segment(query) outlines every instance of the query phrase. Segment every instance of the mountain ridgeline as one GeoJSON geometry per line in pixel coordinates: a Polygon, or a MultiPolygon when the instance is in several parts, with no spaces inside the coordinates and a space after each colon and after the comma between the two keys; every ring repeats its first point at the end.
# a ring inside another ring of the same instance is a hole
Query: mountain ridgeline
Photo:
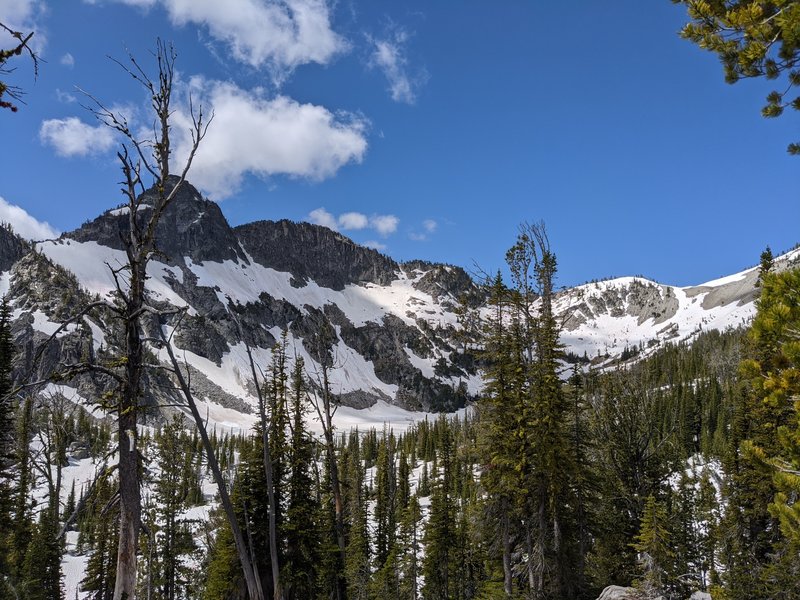
{"type": "MultiPolygon", "coordinates": [[[[185,182],[161,219],[156,233],[157,251],[149,270],[148,292],[151,302],[160,308],[185,308],[185,314],[151,319],[144,325],[153,336],[162,327],[174,333],[173,344],[196,373],[195,384],[200,385],[211,403],[251,413],[253,397],[244,350],[245,342],[266,365],[271,349],[285,330],[296,353],[304,358],[312,381],[323,363],[330,368],[332,389],[343,404],[362,409],[381,401],[413,410],[451,411],[463,406],[479,389],[479,377],[473,357],[455,357],[463,352],[457,341],[458,322],[454,310],[462,296],[479,297],[479,288],[460,267],[419,262],[402,264],[326,228],[306,223],[262,221],[231,228],[217,204],[203,198],[193,186],[185,182]]],[[[67,301],[75,310],[95,293],[103,297],[114,289],[112,269],[124,263],[123,240],[131,226],[127,207],[109,210],[61,238],[39,243],[34,252],[7,230],[0,239],[0,263],[4,268],[12,305],[21,308],[18,342],[31,348],[69,315],[68,307],[51,298],[67,301]],[[26,276],[32,265],[65,275],[45,290],[26,276]]],[[[75,346],[74,354],[112,352],[115,341],[87,317],[84,325],[68,328],[62,341],[38,367],[41,375],[67,359],[68,347],[75,346]]],[[[146,403],[156,405],[165,393],[156,385],[146,403]]],[[[138,211],[144,215],[153,208],[146,191],[138,211]]],[[[82,389],[92,397],[103,390],[82,389]]]]}
{"type": "MultiPolygon", "coordinates": [[[[186,181],[158,223],[156,255],[148,268],[147,290],[151,303],[161,309],[182,308],[183,312],[147,319],[144,325],[151,338],[165,331],[193,374],[193,382],[210,404],[248,414],[256,406],[245,349],[249,346],[259,364],[268,364],[272,349],[285,331],[294,354],[304,359],[310,380],[316,381],[323,366],[329,369],[332,390],[344,405],[364,409],[380,402],[410,410],[454,411],[479,394],[483,383],[474,349],[479,323],[486,313],[487,291],[459,267],[420,261],[400,263],[323,226],[287,221],[262,221],[230,227],[218,205],[204,197],[186,181]]],[[[562,326],[561,341],[572,360],[603,367],[635,355],[647,355],[668,341],[690,340],[706,329],[722,330],[746,324],[754,313],[757,269],[753,269],[696,287],[677,288],[634,277],[595,282],[558,292],[553,306],[562,326]]],[[[17,346],[28,349],[18,357],[18,375],[33,367],[32,350],[65,319],[94,297],[111,297],[115,284],[112,270],[125,263],[123,240],[131,226],[127,207],[109,210],[58,239],[28,245],[7,229],[0,230],[0,269],[11,306],[16,308],[14,328],[17,346]]],[[[119,343],[106,325],[87,316],[82,323],[68,326],[35,367],[40,377],[79,356],[111,356],[119,343]]],[[[96,377],[77,377],[78,389],[89,397],[101,395],[108,383],[96,377]]],[[[145,402],[154,406],[168,399],[170,386],[153,385],[145,402]]],[[[796,251],[776,260],[777,269],[798,263],[800,254],[796,251]]],[[[142,196],[139,211],[144,217],[152,208],[152,190],[142,196]]]]}

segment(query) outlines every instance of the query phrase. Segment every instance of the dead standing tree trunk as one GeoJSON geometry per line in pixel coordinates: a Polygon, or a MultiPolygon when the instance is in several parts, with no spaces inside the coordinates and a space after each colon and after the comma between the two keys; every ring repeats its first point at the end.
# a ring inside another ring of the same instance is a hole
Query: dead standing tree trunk
{"type": "Polygon", "coordinates": [[[162,216],[179,191],[208,126],[201,108],[196,115],[190,102],[192,121],[190,151],[178,179],[170,179],[170,109],[176,54],[173,47],[159,40],[154,54],[158,65],[158,80],[151,79],[135,59],[130,57],[131,67],[117,63],[149,92],[154,118],[152,140],[141,140],[133,134],[125,117],[106,107],[91,95],[85,94],[96,104],[91,110],[100,121],[123,136],[124,140],[118,156],[124,177],[122,191],[128,206],[128,230],[123,238],[128,263],[111,270],[116,284],[116,315],[121,320],[124,331],[125,346],[119,387],[114,408],[118,421],[120,528],[114,600],[135,599],[138,539],[141,526],[141,503],[137,420],[142,388],[144,345],[141,324],[142,315],[152,311],[147,302],[145,292],[147,266],[156,248],[156,230],[162,216]],[[154,182],[154,198],[145,218],[141,210],[144,190],[142,174],[149,174],[154,182]]]}

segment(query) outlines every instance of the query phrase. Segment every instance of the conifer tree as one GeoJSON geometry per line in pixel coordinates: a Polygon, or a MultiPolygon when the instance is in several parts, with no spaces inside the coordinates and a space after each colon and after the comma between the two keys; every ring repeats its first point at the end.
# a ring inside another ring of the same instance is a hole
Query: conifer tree
{"type": "Polygon", "coordinates": [[[791,461],[791,445],[785,447],[795,412],[792,396],[796,394],[797,362],[793,356],[798,346],[792,331],[800,319],[795,299],[799,287],[800,273],[795,270],[782,273],[766,273],[762,280],[761,294],[757,302],[757,314],[749,335],[748,357],[740,365],[741,382],[736,396],[728,447],[723,464],[727,475],[724,492],[727,507],[720,527],[721,539],[720,557],[725,567],[723,578],[727,592],[733,600],[755,597],[768,597],[769,580],[774,579],[776,559],[784,563],[776,572],[784,573],[800,567],[796,558],[794,567],[786,562],[795,554],[785,548],[786,516],[778,484],[788,482],[780,472],[776,478],[766,464],[772,460],[777,466],[783,461],[791,461]]]}
{"type": "Polygon", "coordinates": [[[98,481],[93,496],[87,503],[87,513],[84,517],[84,526],[91,525],[89,544],[91,548],[84,577],[81,583],[81,589],[89,594],[90,600],[112,600],[114,592],[116,573],[116,556],[118,533],[118,509],[112,502],[116,486],[114,481],[103,475],[98,481]]]}
{"type": "MultiPolygon", "coordinates": [[[[700,47],[718,55],[723,66],[725,81],[731,84],[745,78],[764,78],[771,81],[778,81],[777,89],[767,94],[766,103],[761,112],[764,117],[772,118],[780,116],[787,107],[800,111],[800,101],[796,95],[796,88],[800,83],[798,68],[800,60],[800,40],[797,35],[800,19],[797,0],[766,1],[762,0],[673,0],[673,2],[686,5],[691,21],[684,26],[680,34],[700,47]]],[[[800,145],[792,143],[787,147],[790,154],[800,154],[800,145]]]]}
{"type": "Polygon", "coordinates": [[[349,600],[369,600],[369,585],[371,572],[370,563],[370,541],[367,520],[367,499],[365,475],[358,444],[358,435],[357,430],[350,438],[348,449],[349,456],[347,481],[351,491],[348,507],[350,525],[345,567],[345,574],[347,582],[347,592],[349,600]]]}
{"type": "Polygon", "coordinates": [[[16,541],[11,533],[14,529],[14,476],[12,470],[17,458],[14,446],[16,430],[14,420],[16,398],[11,395],[11,372],[14,350],[10,327],[10,308],[4,295],[0,304],[0,598],[11,597],[11,592],[9,588],[13,589],[14,558],[16,541]]]}
{"type": "Polygon", "coordinates": [[[454,584],[452,577],[454,569],[452,546],[455,535],[456,513],[451,492],[452,470],[452,441],[447,427],[440,427],[440,439],[438,456],[441,461],[441,475],[436,478],[432,492],[429,517],[425,528],[424,539],[425,555],[423,561],[424,584],[421,591],[424,600],[449,600],[453,598],[454,584]]]}
{"type": "Polygon", "coordinates": [[[292,372],[291,410],[292,414],[289,491],[285,525],[287,542],[285,570],[286,593],[289,600],[313,599],[318,580],[317,567],[320,558],[320,533],[316,503],[319,494],[315,491],[311,470],[314,457],[313,442],[307,430],[304,417],[308,413],[306,390],[303,374],[304,365],[302,359],[297,359],[292,372]]]}
{"type": "Polygon", "coordinates": [[[26,600],[61,600],[63,596],[61,569],[62,546],[60,541],[57,537],[59,532],[57,502],[52,502],[40,512],[38,523],[34,529],[24,562],[22,578],[20,587],[26,600]]]}
{"type": "Polygon", "coordinates": [[[187,524],[179,518],[181,513],[187,507],[184,494],[185,486],[182,479],[185,472],[183,464],[175,458],[190,453],[183,427],[183,420],[176,414],[155,436],[156,460],[160,467],[160,471],[155,479],[154,488],[154,495],[157,531],[151,533],[156,541],[159,558],[159,574],[155,581],[163,600],[174,600],[178,597],[180,589],[188,583],[188,574],[184,565],[182,556],[195,550],[187,524]]]}
{"type": "Polygon", "coordinates": [[[646,501],[639,532],[633,545],[638,554],[641,571],[641,578],[638,583],[639,588],[648,600],[663,596],[668,579],[671,575],[671,563],[674,555],[671,550],[666,508],[651,495],[646,501]]]}
{"type": "Polygon", "coordinates": [[[420,566],[418,560],[422,546],[421,524],[422,520],[422,513],[417,495],[415,494],[409,497],[407,506],[402,510],[399,526],[399,543],[400,553],[398,563],[398,568],[400,580],[398,586],[398,596],[400,600],[418,600],[418,581],[420,573],[420,566]]]}

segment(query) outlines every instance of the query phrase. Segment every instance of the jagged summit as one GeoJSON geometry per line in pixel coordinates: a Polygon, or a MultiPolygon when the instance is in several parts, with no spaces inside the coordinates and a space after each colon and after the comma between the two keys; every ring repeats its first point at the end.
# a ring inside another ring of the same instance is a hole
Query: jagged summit
{"type": "MultiPolygon", "coordinates": [[[[195,262],[234,260],[247,262],[245,256],[232,229],[216,203],[202,197],[199,191],[186,180],[181,185],[176,196],[164,212],[156,232],[157,248],[165,262],[173,265],[184,264],[186,256],[195,262]]],[[[92,241],[107,247],[119,250],[124,248],[122,240],[129,230],[129,217],[127,205],[109,210],[72,232],[66,233],[63,237],[82,242],[92,241]]],[[[146,218],[155,201],[156,191],[154,187],[143,192],[139,218],[146,218]]],[[[176,176],[170,176],[170,182],[173,187],[180,179],[176,176]]]]}

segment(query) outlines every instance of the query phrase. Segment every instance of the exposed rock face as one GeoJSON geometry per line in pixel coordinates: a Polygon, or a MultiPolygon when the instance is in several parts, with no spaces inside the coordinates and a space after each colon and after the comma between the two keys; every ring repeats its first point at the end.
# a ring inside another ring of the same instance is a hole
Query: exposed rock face
{"type": "Polygon", "coordinates": [[[257,263],[276,270],[291,273],[296,286],[302,287],[311,279],[321,286],[336,290],[343,290],[345,285],[368,282],[383,285],[389,284],[395,276],[398,266],[396,262],[374,250],[360,246],[344,236],[327,228],[310,224],[283,220],[279,221],[260,221],[239,226],[234,229],[244,248],[257,263]]]}
{"type": "Polygon", "coordinates": [[[606,315],[616,318],[627,316],[635,317],[640,325],[650,318],[654,324],[663,323],[674,317],[679,307],[679,303],[672,288],[640,279],[632,279],[628,285],[595,287],[591,284],[567,293],[573,294],[574,302],[564,324],[565,329],[573,330],[582,324],[606,315]]]}
{"type": "MultiPolygon", "coordinates": [[[[160,219],[156,234],[156,246],[162,262],[173,265],[184,265],[184,257],[188,257],[197,264],[206,261],[245,260],[237,239],[217,204],[203,198],[196,188],[184,180],[177,194],[160,219]]],[[[129,231],[129,213],[126,206],[108,211],[65,236],[80,242],[93,241],[101,245],[120,250],[124,249],[123,240],[129,231]]],[[[143,222],[149,217],[156,197],[153,189],[144,192],[138,216],[143,222]]],[[[173,176],[170,181],[174,187],[178,178],[173,176]]]]}
{"type": "Polygon", "coordinates": [[[0,226],[0,272],[4,272],[8,270],[30,250],[29,244],[5,226],[0,226]]]}
{"type": "MultiPolygon", "coordinates": [[[[283,331],[288,332],[291,356],[298,351],[312,373],[323,364],[331,365],[340,402],[363,409],[381,400],[411,409],[454,410],[477,392],[478,379],[474,359],[454,350],[455,320],[451,312],[458,295],[466,291],[480,295],[467,274],[455,267],[418,262],[410,274],[393,260],[324,227],[303,223],[261,221],[231,229],[217,205],[203,198],[193,186],[184,181],[156,229],[156,251],[148,269],[148,292],[151,305],[168,311],[161,316],[146,315],[142,326],[146,335],[157,339],[160,330],[168,333],[178,356],[186,356],[196,392],[214,404],[245,413],[254,401],[244,351],[248,345],[267,368],[270,352],[283,331]],[[449,364],[451,354],[459,364],[449,364]]],[[[108,211],[55,242],[44,242],[38,259],[9,252],[9,264],[24,263],[27,272],[11,279],[18,308],[47,315],[46,331],[87,303],[87,294],[75,295],[82,284],[114,301],[114,282],[101,254],[123,250],[130,225],[128,207],[108,211]],[[81,270],[81,282],[56,265],[73,265],[96,255],[98,264],[81,270]],[[32,277],[49,285],[31,287],[32,277]]],[[[97,337],[108,325],[90,320],[63,340],[58,351],[47,349],[47,368],[54,369],[68,356],[91,355],[99,348],[97,337]]],[[[44,338],[42,317],[31,318],[30,314],[20,316],[19,325],[30,348],[44,338]]],[[[156,194],[150,189],[140,198],[139,219],[143,224],[152,213],[156,194]]],[[[101,347],[105,357],[119,351],[120,341],[107,334],[101,347]]],[[[86,393],[95,396],[102,392],[82,381],[86,393]]],[[[154,396],[146,402],[154,405],[159,399],[154,396]]]]}
{"type": "Polygon", "coordinates": [[[405,271],[422,273],[421,277],[413,284],[415,288],[428,294],[437,299],[441,296],[460,299],[474,290],[475,284],[471,277],[459,266],[436,264],[418,260],[404,263],[403,267],[405,271]]]}

